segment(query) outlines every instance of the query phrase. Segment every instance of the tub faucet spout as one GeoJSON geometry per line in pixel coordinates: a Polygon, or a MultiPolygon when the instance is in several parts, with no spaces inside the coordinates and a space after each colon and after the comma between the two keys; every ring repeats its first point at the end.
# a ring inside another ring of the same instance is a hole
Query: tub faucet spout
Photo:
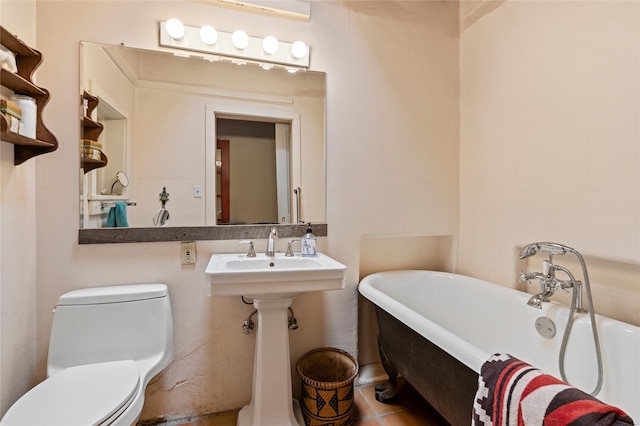
{"type": "Polygon", "coordinates": [[[541,293],[535,295],[529,298],[527,305],[535,308],[542,309],[542,302],[548,302],[549,300],[548,298],[553,295],[554,291],[552,290],[548,290],[548,291],[541,293]]]}

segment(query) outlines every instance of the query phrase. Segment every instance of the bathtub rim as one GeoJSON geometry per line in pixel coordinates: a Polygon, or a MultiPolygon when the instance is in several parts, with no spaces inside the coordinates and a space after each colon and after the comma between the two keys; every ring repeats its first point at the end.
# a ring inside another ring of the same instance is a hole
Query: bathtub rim
{"type": "Polygon", "coordinates": [[[383,275],[387,276],[392,274],[400,277],[407,274],[412,274],[416,272],[425,273],[435,276],[439,275],[449,278],[473,278],[462,275],[444,272],[424,270],[400,270],[374,273],[363,278],[358,285],[358,290],[365,298],[400,320],[416,332],[456,358],[462,363],[479,374],[481,367],[491,354],[485,352],[419,313],[401,303],[375,287],[375,281],[383,275]],[[427,337],[418,325],[426,324],[432,333],[427,337]]]}

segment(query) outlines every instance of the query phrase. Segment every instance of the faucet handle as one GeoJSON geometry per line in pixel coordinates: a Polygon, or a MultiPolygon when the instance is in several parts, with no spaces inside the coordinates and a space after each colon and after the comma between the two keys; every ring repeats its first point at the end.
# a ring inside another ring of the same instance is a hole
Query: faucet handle
{"type": "Polygon", "coordinates": [[[520,273],[519,282],[527,282],[527,284],[530,284],[530,280],[533,278],[534,278],[531,273],[525,273],[525,272],[521,270],[520,273]]]}
{"type": "Polygon", "coordinates": [[[286,253],[285,254],[286,257],[294,257],[295,254],[294,253],[292,245],[295,242],[299,242],[302,240],[300,239],[291,239],[293,240],[289,240],[286,253]]]}
{"type": "Polygon", "coordinates": [[[527,282],[527,284],[531,284],[530,280],[535,279],[539,279],[543,277],[540,273],[536,272],[530,273],[525,273],[524,271],[520,271],[520,275],[519,280],[521,282],[527,282]]]}
{"type": "Polygon", "coordinates": [[[243,241],[239,241],[239,244],[249,244],[249,247],[248,252],[246,256],[249,257],[256,257],[256,254],[254,248],[254,244],[252,240],[241,240],[243,241]]]}

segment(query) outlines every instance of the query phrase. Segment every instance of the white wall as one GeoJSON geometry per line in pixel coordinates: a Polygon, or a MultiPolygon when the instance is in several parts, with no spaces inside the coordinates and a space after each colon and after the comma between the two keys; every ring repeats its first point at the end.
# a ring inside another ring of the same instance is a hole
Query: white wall
{"type": "MultiPolygon", "coordinates": [[[[39,378],[34,368],[35,361],[36,309],[36,208],[34,167],[39,163],[37,158],[31,159],[19,166],[14,166],[14,145],[2,142],[0,146],[0,413],[4,412],[11,404],[36,383],[39,378]]],[[[1,1],[0,6],[0,24],[8,30],[14,32],[20,27],[20,38],[33,47],[36,41],[35,14],[35,2],[11,2],[1,1]]],[[[12,92],[2,87],[2,95],[7,98],[12,92]]]]}
{"type": "Polygon", "coordinates": [[[516,287],[519,267],[541,270],[540,258],[525,265],[517,260],[518,247],[533,241],[554,241],[572,246],[583,254],[591,271],[596,311],[610,317],[640,325],[640,42],[640,2],[507,1],[487,14],[468,20],[472,24],[461,34],[461,191],[459,268],[460,272],[512,287],[516,287]]]}
{"type": "MultiPolygon", "coordinates": [[[[38,224],[37,377],[43,379],[51,317],[49,312],[61,293],[75,288],[119,283],[160,281],[169,284],[174,312],[176,359],[165,373],[149,386],[142,418],[179,417],[235,409],[249,402],[255,336],[241,333],[240,325],[253,309],[236,298],[206,298],[204,269],[211,252],[240,251],[237,242],[197,242],[198,264],[187,268],[179,264],[179,243],[154,243],[78,246],[78,41],[86,40],[148,48],[157,48],[158,22],[176,16],[191,25],[213,24],[229,32],[240,26],[259,36],[274,32],[282,40],[304,39],[311,47],[311,68],[327,72],[327,218],[330,236],[319,241],[319,249],[348,265],[347,290],[305,295],[293,303],[301,328],[291,333],[292,361],[311,348],[333,345],[357,353],[357,286],[359,264],[369,262],[359,256],[361,238],[381,240],[437,235],[458,236],[458,79],[457,4],[453,2],[313,2],[311,22],[296,21],[220,7],[210,3],[177,1],[79,2],[38,1],[37,6],[38,47],[45,55],[39,82],[53,93],[45,112],[45,122],[62,143],[59,150],[38,162],[37,179],[38,224]]],[[[372,259],[385,255],[392,267],[415,245],[394,244],[395,250],[386,254],[386,244],[374,245],[372,259]]],[[[324,153],[308,153],[320,158],[324,153]]]]}
{"type": "Polygon", "coordinates": [[[150,89],[138,89],[136,97],[136,135],[133,144],[135,148],[135,178],[132,183],[135,188],[135,201],[138,205],[129,209],[136,217],[130,226],[143,227],[153,226],[152,217],[161,206],[159,196],[165,186],[170,195],[166,207],[171,215],[170,226],[186,226],[205,223],[205,198],[193,198],[193,184],[205,185],[205,129],[204,122],[206,105],[209,101],[206,97],[184,93],[150,89]],[[171,104],[175,109],[166,108],[171,104]]]}

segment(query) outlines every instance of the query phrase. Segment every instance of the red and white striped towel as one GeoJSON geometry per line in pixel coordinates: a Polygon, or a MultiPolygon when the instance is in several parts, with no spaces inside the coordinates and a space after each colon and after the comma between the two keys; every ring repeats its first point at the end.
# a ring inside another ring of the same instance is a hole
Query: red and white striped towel
{"type": "Polygon", "coordinates": [[[606,404],[578,389],[552,376],[548,375],[526,363],[507,354],[494,354],[482,366],[478,381],[478,388],[474,401],[472,426],[559,426],[563,425],[582,426],[626,426],[634,424],[631,418],[618,408],[606,404]]]}

